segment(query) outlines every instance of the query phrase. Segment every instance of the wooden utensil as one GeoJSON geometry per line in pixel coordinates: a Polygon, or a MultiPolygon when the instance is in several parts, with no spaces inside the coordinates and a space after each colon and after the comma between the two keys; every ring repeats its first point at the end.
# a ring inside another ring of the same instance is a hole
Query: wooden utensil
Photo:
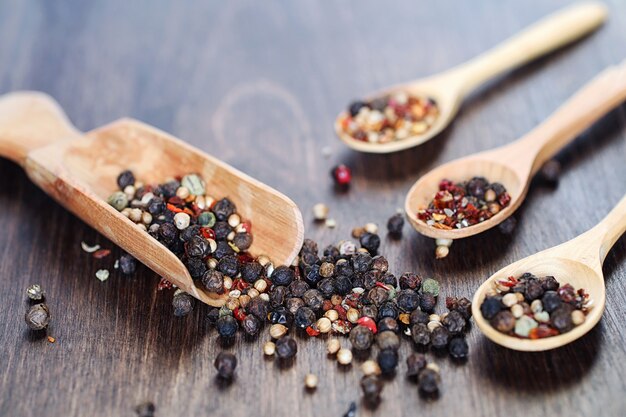
{"type": "Polygon", "coordinates": [[[508,145],[452,161],[438,167],[425,174],[412,186],[405,200],[405,211],[413,227],[420,233],[433,238],[460,239],[480,233],[497,225],[514,213],[526,196],[530,180],[543,164],[597,120],[626,99],[626,60],[619,65],[606,69],[592,80],[561,106],[544,122],[520,139],[508,145]],[[443,178],[458,182],[468,180],[475,176],[483,176],[491,182],[500,182],[505,186],[511,197],[510,204],[488,220],[466,228],[445,230],[432,227],[417,218],[418,207],[426,207],[438,190],[438,184],[443,178]]]}
{"type": "Polygon", "coordinates": [[[220,161],[157,129],[132,119],[122,119],[84,134],[73,127],[57,103],[45,94],[33,92],[17,92],[0,97],[0,154],[18,163],[24,168],[31,180],[61,204],[161,276],[202,301],[213,306],[221,306],[227,296],[208,293],[195,286],[189,272],[180,260],[164,246],[108,204],[105,199],[117,188],[116,177],[123,169],[131,169],[144,183],[158,183],[169,177],[198,172],[206,181],[209,194],[217,198],[228,197],[234,201],[242,218],[251,221],[254,239],[250,252],[254,255],[266,254],[277,264],[291,264],[300,249],[303,239],[303,223],[300,211],[292,201],[277,191],[220,161]]]}
{"type": "Polygon", "coordinates": [[[498,271],[480,286],[473,297],[472,308],[473,317],[481,331],[494,342],[511,349],[523,351],[541,351],[560,347],[577,339],[590,331],[601,318],[605,305],[605,288],[602,265],[609,251],[622,234],[626,231],[626,196],[617,205],[597,226],[567,242],[522,259],[498,271]],[[575,327],[570,331],[557,336],[534,340],[522,339],[497,332],[481,314],[480,307],[485,297],[486,292],[493,284],[494,279],[520,276],[527,271],[537,276],[553,276],[562,284],[570,283],[575,289],[582,288],[590,295],[593,305],[586,317],[585,322],[575,327]]]}
{"type": "Polygon", "coordinates": [[[340,139],[350,147],[359,151],[371,153],[390,153],[410,148],[422,144],[438,134],[451,123],[463,100],[476,89],[487,81],[574,41],[593,31],[605,21],[607,14],[606,6],[599,2],[585,2],[567,8],[545,18],[491,50],[463,64],[442,73],[408,83],[397,85],[370,95],[369,100],[404,91],[410,95],[431,97],[437,103],[440,113],[435,123],[424,134],[386,143],[373,143],[356,140],[342,130],[340,120],[345,112],[339,115],[335,124],[335,130],[340,139]]]}

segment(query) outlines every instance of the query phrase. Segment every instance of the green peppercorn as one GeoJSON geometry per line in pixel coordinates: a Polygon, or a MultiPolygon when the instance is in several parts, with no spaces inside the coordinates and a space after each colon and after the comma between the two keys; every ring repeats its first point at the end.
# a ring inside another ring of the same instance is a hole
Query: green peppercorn
{"type": "Polygon", "coordinates": [[[120,191],[115,191],[117,192],[112,193],[107,200],[107,203],[115,208],[116,210],[121,211],[128,206],[128,197],[124,192],[120,191]]]}

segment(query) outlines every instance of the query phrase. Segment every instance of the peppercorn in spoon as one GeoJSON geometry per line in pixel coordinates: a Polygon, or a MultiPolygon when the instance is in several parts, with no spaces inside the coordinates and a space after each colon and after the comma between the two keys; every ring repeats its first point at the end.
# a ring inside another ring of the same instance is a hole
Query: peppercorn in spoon
{"type": "Polygon", "coordinates": [[[61,204],[157,273],[193,296],[210,305],[221,306],[228,296],[209,293],[195,286],[188,270],[178,258],[164,246],[107,203],[107,197],[117,188],[116,179],[120,172],[130,168],[146,183],[157,183],[166,178],[189,173],[197,173],[202,176],[213,195],[230,198],[237,206],[241,216],[251,221],[254,232],[254,241],[249,251],[254,256],[267,255],[277,264],[291,264],[303,242],[303,225],[301,213],[292,201],[277,191],[220,161],[157,129],[132,119],[122,119],[84,134],[73,127],[57,103],[45,94],[33,92],[17,92],[0,97],[0,155],[13,160],[23,167],[32,181],[61,204]]]}
{"type": "Polygon", "coordinates": [[[541,351],[557,348],[573,341],[590,331],[601,318],[605,305],[605,288],[602,265],[609,251],[626,229],[626,197],[623,197],[613,210],[595,227],[567,242],[525,258],[507,266],[494,274],[477,289],[472,302],[472,311],[474,319],[481,331],[494,342],[511,349],[523,351],[541,351]],[[568,283],[575,288],[582,288],[589,296],[589,311],[582,322],[563,334],[532,340],[524,339],[499,332],[486,320],[481,311],[481,306],[487,294],[497,280],[520,276],[525,273],[529,273],[539,276],[551,276],[564,285],[568,283]]]}
{"type": "Polygon", "coordinates": [[[594,30],[604,22],[607,14],[605,6],[598,2],[586,2],[565,9],[545,18],[504,43],[468,62],[442,73],[408,83],[395,86],[372,95],[369,100],[351,104],[349,110],[340,114],[335,123],[335,130],[340,139],[355,150],[373,153],[388,153],[403,150],[422,144],[438,134],[451,123],[464,99],[473,91],[488,80],[522,65],[578,39],[594,30]]]}
{"type": "Polygon", "coordinates": [[[543,164],[597,120],[626,99],[626,60],[620,64],[605,70],[588,83],[564,104],[557,109],[548,119],[520,139],[510,144],[449,162],[434,169],[422,176],[412,187],[408,193],[405,202],[405,211],[413,227],[420,233],[436,239],[458,239],[468,237],[485,231],[497,225],[513,214],[523,201],[527,193],[531,179],[543,164]],[[440,191],[440,184],[445,178],[453,183],[461,183],[477,176],[485,178],[492,183],[500,183],[508,191],[507,204],[492,216],[468,227],[437,225],[431,225],[418,217],[418,210],[428,207],[436,194],[440,191]]]}

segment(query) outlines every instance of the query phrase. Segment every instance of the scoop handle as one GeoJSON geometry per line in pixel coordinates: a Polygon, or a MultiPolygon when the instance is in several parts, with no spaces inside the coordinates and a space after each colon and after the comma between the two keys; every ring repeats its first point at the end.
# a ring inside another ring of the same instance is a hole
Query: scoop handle
{"type": "Polygon", "coordinates": [[[602,264],[611,249],[617,241],[626,231],[626,194],[618,203],[604,218],[600,223],[586,233],[586,239],[596,242],[596,248],[599,244],[600,250],[600,262],[602,264]]]}
{"type": "Polygon", "coordinates": [[[546,17],[492,49],[461,65],[451,70],[448,75],[456,79],[459,84],[461,95],[465,96],[490,79],[520,66],[576,40],[591,32],[598,27],[605,21],[607,14],[607,8],[600,2],[591,1],[573,5],[546,17]]]}
{"type": "Polygon", "coordinates": [[[23,166],[29,152],[63,139],[79,137],[81,133],[73,126],[57,102],[52,98],[44,93],[25,91],[10,93],[0,97],[0,156],[8,158],[23,166]]]}

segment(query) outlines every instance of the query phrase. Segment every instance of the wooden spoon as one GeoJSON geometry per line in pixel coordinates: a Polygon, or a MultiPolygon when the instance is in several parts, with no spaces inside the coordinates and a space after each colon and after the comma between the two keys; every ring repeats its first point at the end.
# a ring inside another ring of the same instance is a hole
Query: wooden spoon
{"type": "Polygon", "coordinates": [[[480,286],[473,297],[472,308],[473,317],[481,331],[491,340],[503,346],[519,351],[541,351],[560,347],[577,339],[590,331],[601,318],[605,305],[605,288],[602,265],[611,248],[626,230],[626,197],[623,197],[614,209],[594,228],[567,242],[522,259],[498,271],[480,286]],[[557,336],[534,340],[522,339],[498,332],[481,314],[480,307],[485,297],[486,292],[493,284],[493,279],[519,276],[527,271],[537,276],[553,276],[562,284],[570,283],[576,289],[582,288],[589,294],[593,304],[584,322],[566,333],[557,336]]]}
{"type": "Polygon", "coordinates": [[[477,234],[496,226],[512,214],[521,204],[527,193],[530,181],[543,164],[597,120],[626,99],[626,60],[620,65],[606,69],[592,80],[560,107],[544,122],[520,139],[508,145],[452,161],[438,167],[425,174],[412,186],[405,200],[405,211],[413,227],[420,233],[434,238],[459,239],[477,234]],[[444,178],[457,182],[468,180],[475,176],[482,176],[491,182],[500,182],[505,186],[511,197],[510,204],[488,220],[465,228],[444,230],[430,226],[417,218],[418,207],[427,207],[438,189],[439,182],[444,178]]]}
{"type": "Polygon", "coordinates": [[[580,38],[594,30],[605,21],[607,14],[606,6],[599,2],[586,2],[566,8],[545,18],[491,50],[463,64],[442,73],[408,83],[397,85],[371,95],[368,100],[403,91],[410,95],[431,97],[437,103],[440,113],[435,123],[424,134],[386,143],[373,143],[356,140],[342,131],[340,120],[346,113],[340,113],[335,124],[335,131],[341,140],[355,150],[372,153],[388,153],[403,150],[422,144],[438,134],[451,123],[463,100],[472,92],[487,81],[497,76],[520,66],[580,38]]]}
{"type": "Polygon", "coordinates": [[[220,161],[157,129],[132,119],[122,119],[84,134],[72,126],[57,103],[45,94],[33,92],[17,92],[0,97],[0,154],[20,164],[34,183],[72,212],[160,275],[195,297],[212,306],[222,306],[228,295],[211,294],[195,286],[189,272],[180,260],[164,246],[108,204],[105,199],[117,188],[116,177],[123,169],[131,169],[142,182],[158,183],[169,177],[191,173],[198,173],[206,180],[208,193],[216,198],[229,197],[234,201],[242,218],[251,221],[254,239],[250,252],[254,255],[267,254],[275,264],[291,264],[300,249],[303,239],[303,223],[300,211],[292,201],[277,191],[220,161]]]}

